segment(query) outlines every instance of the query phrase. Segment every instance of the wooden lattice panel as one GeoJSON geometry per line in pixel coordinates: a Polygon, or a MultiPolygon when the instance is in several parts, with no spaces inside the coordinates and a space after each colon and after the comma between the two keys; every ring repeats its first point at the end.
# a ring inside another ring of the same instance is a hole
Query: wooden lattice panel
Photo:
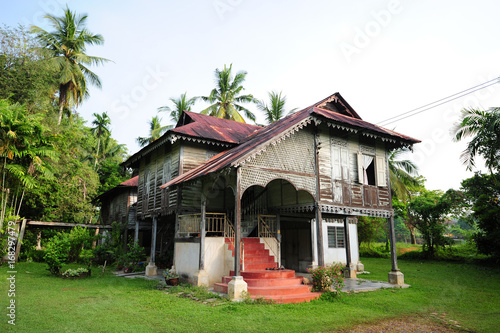
{"type": "Polygon", "coordinates": [[[266,149],[246,163],[242,168],[242,182],[241,186],[243,191],[253,185],[265,186],[271,181],[275,179],[284,179],[293,184],[296,188],[305,190],[312,194],[315,194],[314,161],[314,150],[313,135],[306,130],[302,130],[291,134],[285,139],[275,144],[270,144],[266,149]]]}

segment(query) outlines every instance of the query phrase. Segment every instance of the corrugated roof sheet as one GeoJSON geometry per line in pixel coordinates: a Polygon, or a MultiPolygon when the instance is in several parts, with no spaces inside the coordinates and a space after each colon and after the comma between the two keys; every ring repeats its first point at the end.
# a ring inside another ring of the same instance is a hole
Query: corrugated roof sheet
{"type": "Polygon", "coordinates": [[[215,141],[234,145],[244,141],[248,136],[261,130],[263,127],[209,116],[187,111],[184,111],[181,116],[175,128],[171,129],[165,133],[162,137],[146,146],[131,156],[124,162],[120,165],[127,167],[133,167],[139,160],[167,142],[174,135],[185,137],[196,138],[215,141]]]}
{"type": "Polygon", "coordinates": [[[138,175],[130,179],[119,184],[119,186],[138,186],[138,181],[139,177],[138,175]]]}
{"type": "Polygon", "coordinates": [[[172,133],[224,142],[237,144],[253,133],[262,129],[263,128],[255,125],[247,124],[200,114],[192,112],[185,111],[183,116],[190,119],[185,119],[180,123],[178,123],[179,126],[169,131],[172,133]]]}
{"type": "Polygon", "coordinates": [[[193,169],[188,172],[173,179],[160,187],[162,188],[188,181],[220,170],[245,158],[261,146],[265,146],[269,142],[297,126],[312,116],[353,129],[360,130],[410,145],[421,141],[415,139],[364,121],[359,116],[345,101],[339,93],[336,93],[309,107],[297,112],[263,128],[259,131],[251,135],[243,142],[239,145],[215,156],[203,164],[193,169]],[[336,111],[325,109],[317,106],[323,106],[329,101],[341,101],[335,107],[336,111]],[[343,110],[339,110],[340,107],[347,108],[343,110]]]}

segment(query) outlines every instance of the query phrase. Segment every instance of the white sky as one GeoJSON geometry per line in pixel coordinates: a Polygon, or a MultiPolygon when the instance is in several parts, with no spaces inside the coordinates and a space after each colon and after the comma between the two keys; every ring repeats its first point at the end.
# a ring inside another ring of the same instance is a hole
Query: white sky
{"type": "MultiPolygon", "coordinates": [[[[148,122],[157,112],[158,107],[169,104],[169,99],[187,91],[189,97],[209,94],[214,85],[214,70],[232,62],[234,71],[246,70],[245,92],[266,100],[268,90],[282,91],[288,97],[287,108],[306,107],[338,90],[364,120],[376,123],[500,76],[499,12],[500,1],[420,0],[301,1],[297,0],[198,0],[194,1],[68,0],[0,0],[0,23],[11,26],[35,24],[50,30],[42,17],[47,12],[60,16],[66,4],[75,12],[88,14],[87,26],[90,31],[104,35],[105,45],[88,48],[87,54],[108,58],[115,62],[93,69],[102,80],[103,90],[90,88],[90,97],[78,108],[78,112],[91,123],[92,114],[107,111],[111,118],[113,138],[127,145],[131,155],[139,149],[134,138],[148,135],[148,122]]],[[[386,127],[421,140],[410,157],[416,162],[430,189],[459,188],[461,180],[471,176],[458,159],[466,143],[452,143],[450,131],[463,107],[487,108],[500,105],[500,83],[468,96],[390,125],[386,127]]],[[[193,110],[200,111],[206,105],[199,102],[193,110]]],[[[168,116],[163,113],[163,123],[168,124],[168,116]]],[[[264,117],[260,115],[257,122],[264,123],[264,117]]]]}

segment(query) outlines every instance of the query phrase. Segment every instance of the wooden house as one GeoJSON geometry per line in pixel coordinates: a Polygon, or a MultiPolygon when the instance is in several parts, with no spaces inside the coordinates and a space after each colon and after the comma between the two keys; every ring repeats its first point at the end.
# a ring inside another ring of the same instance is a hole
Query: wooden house
{"type": "MultiPolygon", "coordinates": [[[[394,235],[388,165],[388,152],[392,149],[411,146],[420,141],[364,121],[338,92],[271,125],[259,127],[184,111],[176,127],[128,159],[123,166],[137,169],[139,174],[137,206],[138,219],[150,221],[152,228],[152,247],[149,274],[155,274],[155,245],[167,246],[157,239],[159,227],[164,231],[162,239],[169,239],[169,246],[173,247],[173,264],[178,272],[194,284],[212,285],[227,290],[228,276],[241,276],[250,282],[249,272],[278,269],[283,266],[287,269],[305,271],[308,267],[341,262],[346,265],[346,275],[352,277],[360,267],[356,225],[358,216],[371,216],[387,218],[392,235],[394,235]]],[[[397,268],[395,249],[393,249],[393,265],[389,278],[393,282],[403,284],[402,275],[397,268]]]]}

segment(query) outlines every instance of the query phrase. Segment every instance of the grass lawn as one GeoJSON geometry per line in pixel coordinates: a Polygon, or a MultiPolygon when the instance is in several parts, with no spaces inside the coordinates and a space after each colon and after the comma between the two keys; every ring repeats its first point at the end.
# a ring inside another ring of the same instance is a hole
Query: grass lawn
{"type": "MultiPolygon", "coordinates": [[[[400,260],[399,265],[405,276],[405,282],[413,287],[406,289],[389,289],[366,293],[346,294],[332,302],[318,300],[310,303],[282,305],[252,304],[225,302],[215,306],[180,297],[155,288],[156,282],[139,279],[118,278],[107,272],[103,277],[95,268],[91,278],[76,280],[66,280],[50,276],[44,263],[16,263],[16,326],[8,325],[7,308],[9,302],[6,264],[0,267],[0,302],[1,314],[0,331],[37,332],[227,332],[276,332],[323,332],[349,328],[355,325],[395,318],[422,319],[459,326],[465,330],[481,332],[496,332],[500,326],[500,269],[461,263],[405,261],[400,260]]],[[[362,275],[363,278],[386,281],[390,263],[389,259],[365,258],[363,262],[370,275],[362,275]]]]}

